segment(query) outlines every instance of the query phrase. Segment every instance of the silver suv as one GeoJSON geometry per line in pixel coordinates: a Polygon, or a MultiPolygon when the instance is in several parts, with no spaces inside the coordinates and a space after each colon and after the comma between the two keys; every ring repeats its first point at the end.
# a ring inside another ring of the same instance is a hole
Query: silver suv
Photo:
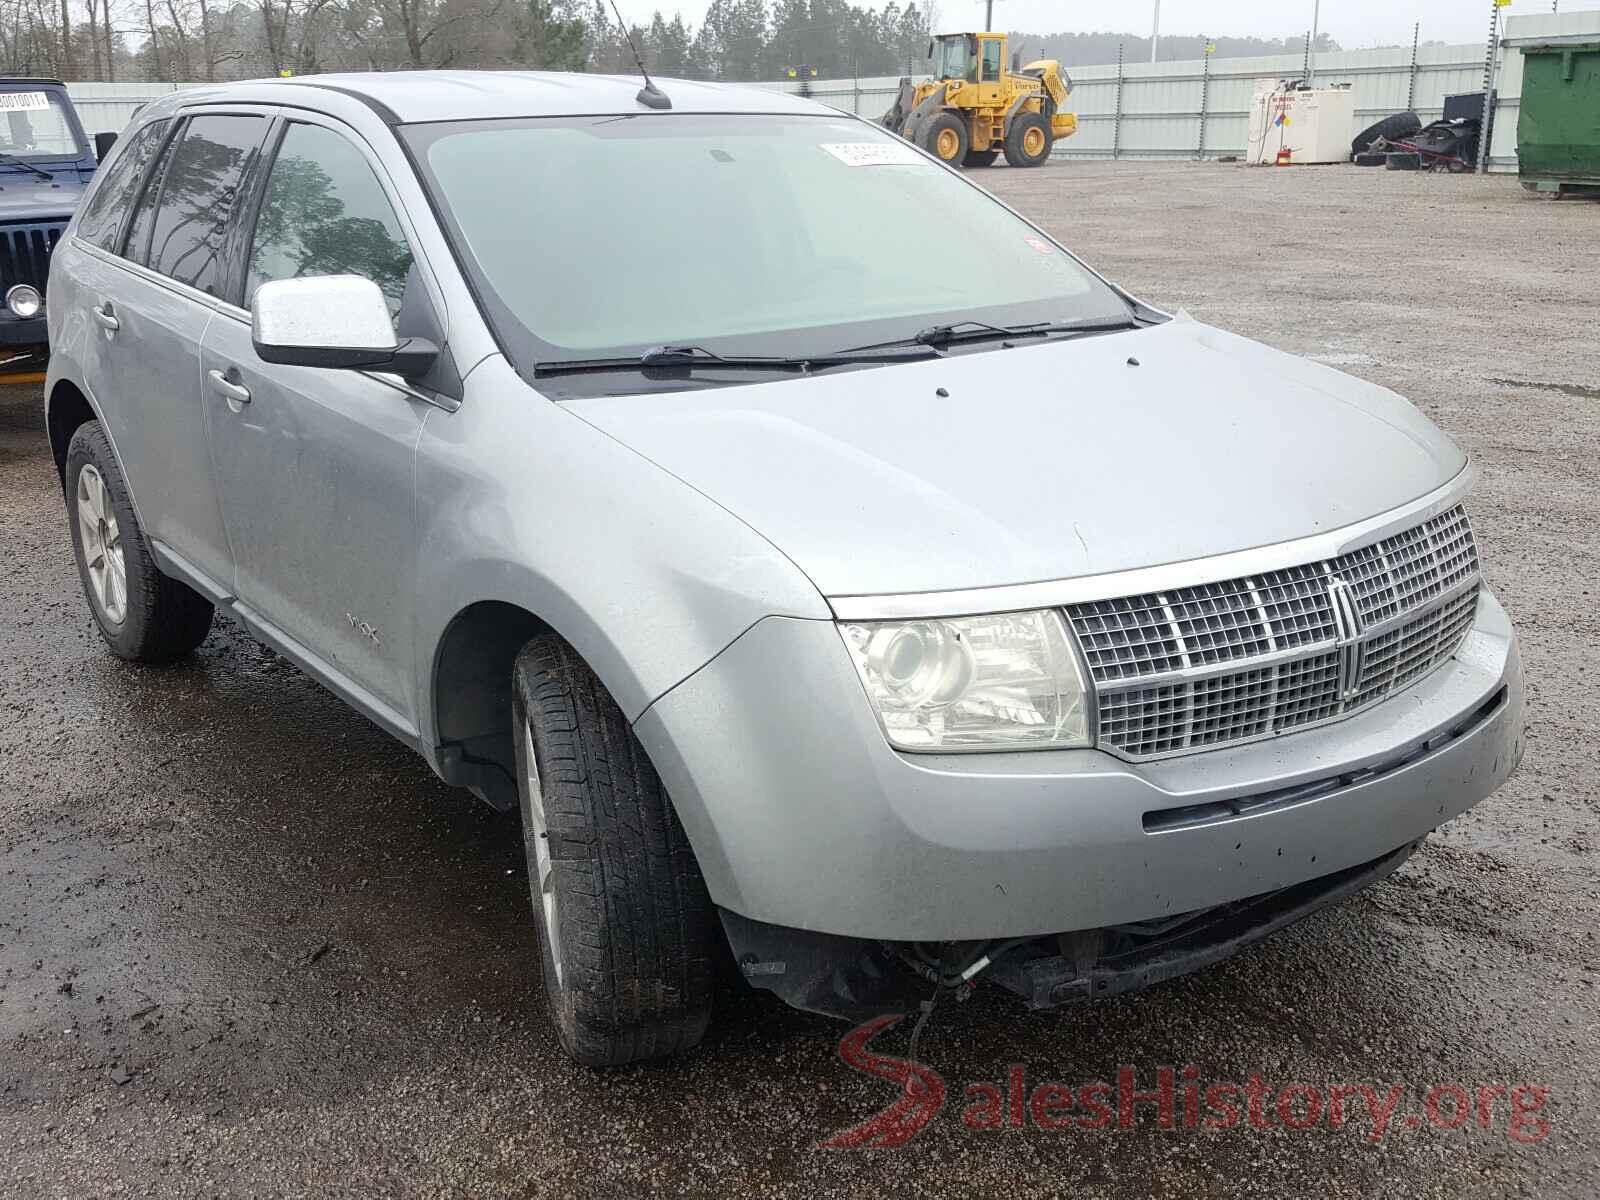
{"type": "Polygon", "coordinates": [[[1036,1008],[1141,987],[1208,963],[1391,872],[1430,830],[1494,791],[1523,751],[1523,689],[1513,627],[1484,584],[1464,503],[1473,469],[1449,439],[1394,393],[1138,302],[968,180],[877,127],[794,97],[705,84],[530,73],[320,76],[186,90],[147,107],[125,135],[55,254],[49,297],[48,423],[87,599],[113,653],[147,663],[191,651],[219,608],[424,757],[440,777],[521,818],[550,1011],[565,1048],[586,1064],[618,1063],[691,1048],[707,1026],[719,958],[795,1006],[843,1017],[884,1014],[988,978],[1036,1008]]]}

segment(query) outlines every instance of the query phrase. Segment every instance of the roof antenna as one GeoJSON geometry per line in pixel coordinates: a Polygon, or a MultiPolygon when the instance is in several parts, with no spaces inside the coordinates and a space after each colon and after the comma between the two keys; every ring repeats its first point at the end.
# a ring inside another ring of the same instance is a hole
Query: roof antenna
{"type": "Polygon", "coordinates": [[[612,0],[612,7],[618,18],[619,25],[645,81],[644,86],[636,95],[637,102],[651,108],[661,110],[671,109],[672,103],[669,97],[655,86],[649,75],[640,52],[617,5],[616,0],[612,0]]]}

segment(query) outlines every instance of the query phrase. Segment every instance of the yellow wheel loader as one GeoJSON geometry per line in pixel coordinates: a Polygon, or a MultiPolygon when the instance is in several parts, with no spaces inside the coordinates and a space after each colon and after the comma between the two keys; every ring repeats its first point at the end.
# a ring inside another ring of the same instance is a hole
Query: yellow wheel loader
{"type": "Polygon", "coordinates": [[[1007,36],[999,33],[943,34],[929,43],[933,77],[920,83],[903,77],[897,99],[880,123],[951,165],[988,166],[1003,152],[1010,166],[1037,167],[1049,157],[1055,141],[1072,135],[1077,129],[1076,116],[1065,108],[1073,85],[1056,60],[1040,60],[1021,68],[1015,60],[1007,69],[1007,36]]]}

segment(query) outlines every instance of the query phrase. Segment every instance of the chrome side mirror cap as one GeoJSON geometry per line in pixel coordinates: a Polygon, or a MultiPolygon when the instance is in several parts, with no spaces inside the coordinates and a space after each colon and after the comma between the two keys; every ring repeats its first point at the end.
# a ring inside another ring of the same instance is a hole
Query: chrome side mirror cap
{"type": "Polygon", "coordinates": [[[283,365],[390,372],[410,378],[424,374],[438,358],[438,348],[424,338],[396,338],[386,299],[376,283],[359,275],[301,277],[265,282],[257,289],[252,302],[252,340],[256,354],[265,362],[283,365]]]}

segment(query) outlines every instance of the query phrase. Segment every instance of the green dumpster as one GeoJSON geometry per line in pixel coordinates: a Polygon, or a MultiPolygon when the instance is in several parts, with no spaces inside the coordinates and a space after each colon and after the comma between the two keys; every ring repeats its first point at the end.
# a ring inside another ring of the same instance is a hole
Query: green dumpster
{"type": "Polygon", "coordinates": [[[1575,192],[1600,195],[1600,42],[1572,44],[1522,45],[1524,71],[1518,130],[1519,175],[1525,189],[1561,193],[1575,192]]]}

